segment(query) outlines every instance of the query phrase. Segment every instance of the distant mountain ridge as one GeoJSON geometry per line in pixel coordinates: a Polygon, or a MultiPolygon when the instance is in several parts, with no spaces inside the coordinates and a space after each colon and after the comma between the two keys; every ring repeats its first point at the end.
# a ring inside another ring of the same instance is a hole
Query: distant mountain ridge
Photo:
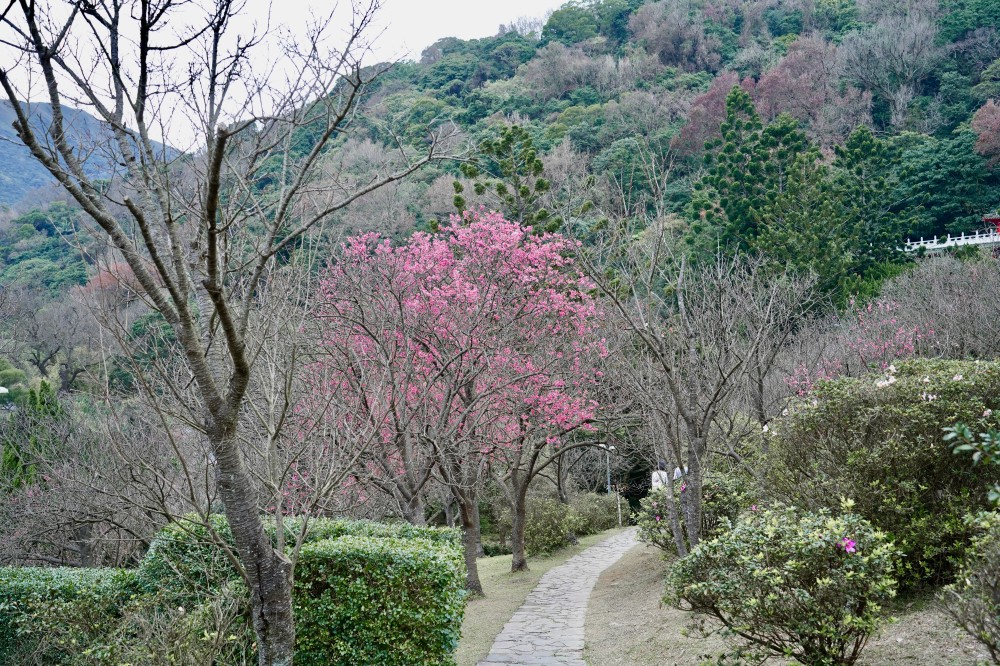
{"type": "MultiPolygon", "coordinates": [[[[18,138],[12,126],[16,118],[14,110],[8,101],[4,100],[0,102],[0,205],[12,205],[21,201],[28,193],[37,188],[52,184],[56,181],[41,164],[31,156],[29,149],[18,138]]],[[[82,110],[63,107],[64,121],[74,145],[85,145],[98,144],[98,140],[105,131],[101,121],[82,110]]],[[[96,151],[87,157],[85,165],[90,175],[98,178],[107,177],[113,172],[108,156],[96,151]]],[[[51,122],[51,105],[47,103],[31,103],[29,109],[32,124],[40,130],[51,122]]],[[[39,130],[39,136],[44,136],[44,132],[39,130]]]]}

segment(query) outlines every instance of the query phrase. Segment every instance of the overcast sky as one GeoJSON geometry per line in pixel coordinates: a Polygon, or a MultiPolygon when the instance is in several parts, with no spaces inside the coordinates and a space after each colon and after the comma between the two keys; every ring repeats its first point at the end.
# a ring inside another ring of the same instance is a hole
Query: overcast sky
{"type": "MultiPolygon", "coordinates": [[[[477,38],[495,35],[500,24],[510,24],[520,17],[540,18],[563,4],[567,0],[504,0],[500,1],[468,0],[385,0],[378,20],[386,29],[378,44],[378,55],[388,58],[409,52],[409,58],[419,60],[421,51],[440,38],[452,36],[466,39],[477,38]]],[[[320,7],[327,3],[316,0],[291,0],[295,2],[320,7]]]]}

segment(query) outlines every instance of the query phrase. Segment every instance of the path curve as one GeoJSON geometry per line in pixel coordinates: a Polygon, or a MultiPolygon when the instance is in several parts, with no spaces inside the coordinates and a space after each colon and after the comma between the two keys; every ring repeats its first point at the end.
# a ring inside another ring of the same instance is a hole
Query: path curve
{"type": "Polygon", "coordinates": [[[477,666],[583,666],[584,624],[589,597],[602,571],[613,564],[637,543],[637,528],[631,528],[585,550],[544,574],[521,608],[512,616],[496,639],[488,656],[477,666]]]}

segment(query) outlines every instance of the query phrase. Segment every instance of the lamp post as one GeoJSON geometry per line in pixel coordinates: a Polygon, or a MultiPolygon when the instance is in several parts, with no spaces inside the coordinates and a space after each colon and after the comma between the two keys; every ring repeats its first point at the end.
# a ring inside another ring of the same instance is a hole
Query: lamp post
{"type": "Polygon", "coordinates": [[[607,494],[612,494],[611,473],[610,461],[611,457],[611,452],[615,450],[615,446],[610,446],[605,444],[601,444],[600,447],[606,451],[606,482],[607,494]]]}

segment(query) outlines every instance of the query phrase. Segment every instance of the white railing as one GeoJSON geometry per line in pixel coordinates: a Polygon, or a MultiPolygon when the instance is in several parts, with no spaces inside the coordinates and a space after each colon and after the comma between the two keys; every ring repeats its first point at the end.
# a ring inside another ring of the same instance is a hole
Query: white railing
{"type": "Polygon", "coordinates": [[[945,237],[936,237],[926,240],[922,238],[918,241],[907,241],[904,246],[904,250],[908,252],[917,251],[920,247],[932,252],[949,248],[970,245],[1000,245],[1000,234],[996,229],[978,231],[973,234],[949,235],[945,237]]]}

